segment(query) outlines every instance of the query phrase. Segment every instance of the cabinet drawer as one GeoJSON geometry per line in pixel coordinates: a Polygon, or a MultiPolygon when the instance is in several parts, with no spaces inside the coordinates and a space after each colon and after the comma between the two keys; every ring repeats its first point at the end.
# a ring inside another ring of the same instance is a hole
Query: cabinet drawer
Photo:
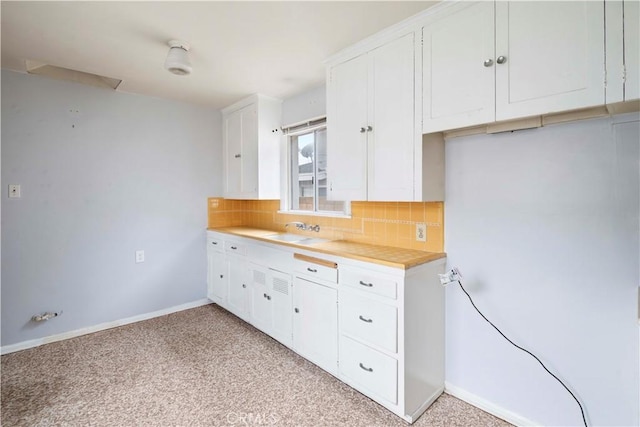
{"type": "Polygon", "coordinates": [[[380,347],[391,352],[397,352],[397,311],[396,307],[381,303],[368,298],[341,291],[339,298],[340,328],[341,333],[345,333],[350,335],[357,339],[380,347]]]}
{"type": "Polygon", "coordinates": [[[383,275],[379,275],[374,272],[369,271],[352,267],[340,268],[340,285],[348,286],[362,291],[366,291],[390,298],[397,299],[397,281],[392,276],[388,277],[383,275]]]}
{"type": "Polygon", "coordinates": [[[245,244],[232,241],[225,241],[224,244],[224,249],[225,253],[231,254],[246,255],[247,249],[247,248],[245,244]]]}
{"type": "Polygon", "coordinates": [[[394,359],[368,347],[343,336],[340,336],[339,359],[339,367],[340,375],[345,377],[357,385],[362,387],[363,391],[372,393],[394,404],[397,404],[397,361],[394,359]]]}
{"type": "Polygon", "coordinates": [[[219,252],[223,252],[224,248],[222,239],[216,237],[208,236],[207,237],[207,250],[210,251],[219,252]]]}
{"type": "Polygon", "coordinates": [[[337,283],[338,277],[338,272],[336,267],[328,266],[331,265],[335,265],[333,262],[297,254],[294,254],[294,270],[304,276],[311,278],[315,278],[334,283],[337,283]]]}

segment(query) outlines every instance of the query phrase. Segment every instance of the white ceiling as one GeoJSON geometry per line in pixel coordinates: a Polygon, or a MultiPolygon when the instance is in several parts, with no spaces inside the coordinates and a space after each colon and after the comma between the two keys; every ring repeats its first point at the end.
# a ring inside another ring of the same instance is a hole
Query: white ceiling
{"type": "Polygon", "coordinates": [[[1,67],[25,72],[25,60],[33,61],[123,80],[118,90],[222,108],[252,93],[260,93],[284,99],[325,83],[325,72],[322,61],[332,54],[380,30],[419,12],[435,3],[419,1],[361,1],[353,2],[331,1],[281,1],[255,2],[235,1],[183,2],[1,2],[1,67]],[[190,76],[176,76],[163,69],[169,39],[180,39],[190,43],[193,72],[190,76]]]}

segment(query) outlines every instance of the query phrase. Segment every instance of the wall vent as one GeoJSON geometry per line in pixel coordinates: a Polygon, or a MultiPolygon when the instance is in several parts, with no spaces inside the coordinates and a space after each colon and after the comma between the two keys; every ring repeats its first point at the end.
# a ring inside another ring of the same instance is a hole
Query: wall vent
{"type": "Polygon", "coordinates": [[[289,294],[289,281],[278,278],[273,278],[273,290],[282,294],[287,295],[289,294]]]}

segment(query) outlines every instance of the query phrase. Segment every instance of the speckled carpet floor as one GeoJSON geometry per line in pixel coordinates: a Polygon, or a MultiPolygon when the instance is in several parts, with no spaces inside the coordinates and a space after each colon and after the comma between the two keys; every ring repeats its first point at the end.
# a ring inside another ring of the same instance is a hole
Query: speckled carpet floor
{"type": "MultiPolygon", "coordinates": [[[[3,356],[1,360],[1,426],[232,426],[261,425],[322,426],[409,426],[404,421],[246,323],[213,304],[3,356]]],[[[419,426],[509,426],[509,424],[444,393],[414,425],[419,426]]]]}

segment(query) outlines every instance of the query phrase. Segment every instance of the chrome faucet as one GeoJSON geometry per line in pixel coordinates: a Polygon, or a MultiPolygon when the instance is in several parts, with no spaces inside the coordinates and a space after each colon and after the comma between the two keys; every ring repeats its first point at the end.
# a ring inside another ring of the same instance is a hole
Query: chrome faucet
{"type": "Polygon", "coordinates": [[[295,225],[297,229],[302,230],[307,230],[307,224],[306,224],[302,222],[294,221],[296,222],[290,222],[285,224],[285,227],[287,227],[290,225],[295,225]]]}
{"type": "Polygon", "coordinates": [[[285,224],[285,227],[288,227],[290,225],[295,225],[298,230],[301,230],[306,231],[306,230],[318,232],[320,231],[320,226],[317,224],[312,226],[302,222],[294,221],[295,222],[290,222],[285,224]]]}

